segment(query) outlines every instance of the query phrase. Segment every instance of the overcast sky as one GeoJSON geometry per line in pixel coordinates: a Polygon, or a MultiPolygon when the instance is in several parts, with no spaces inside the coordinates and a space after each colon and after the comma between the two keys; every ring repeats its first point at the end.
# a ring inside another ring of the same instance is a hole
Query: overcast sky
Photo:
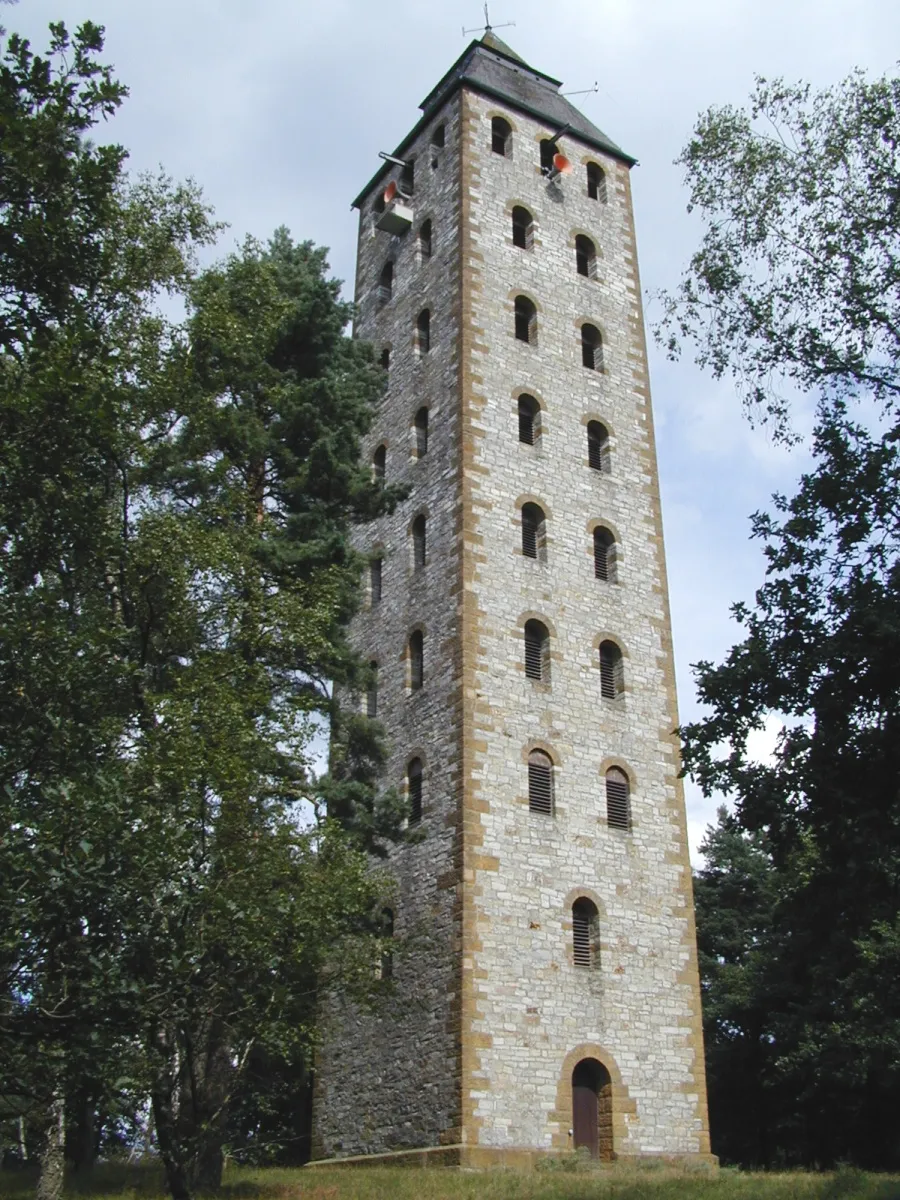
{"type": "MultiPolygon", "coordinates": [[[[131,93],[107,135],[129,148],[133,170],[165,168],[173,177],[193,176],[228,227],[220,247],[227,251],[248,233],[264,239],[282,223],[297,237],[328,246],[333,274],[352,282],[357,226],[349,203],[378,167],[377,151],[392,150],[419,116],[418,105],[477,32],[463,39],[460,29],[483,26],[482,6],[473,0],[379,0],[152,0],[23,0],[0,11],[3,24],[45,48],[47,22],[61,19],[71,27],[88,18],[107,27],[106,57],[131,93]]],[[[591,120],[640,162],[633,173],[639,257],[645,293],[674,285],[698,237],[698,225],[687,216],[680,171],[673,163],[699,112],[712,105],[744,103],[757,73],[827,86],[858,67],[876,75],[892,71],[900,51],[900,4],[895,0],[664,0],[495,0],[489,13],[499,35],[532,66],[564,81],[564,92],[600,85],[597,93],[573,98],[591,120]]],[[[803,450],[789,453],[746,425],[732,388],[701,376],[688,362],[671,365],[651,346],[651,368],[682,721],[698,716],[689,664],[700,659],[719,659],[737,637],[727,609],[734,600],[750,598],[762,579],[763,557],[749,538],[748,516],[777,490],[790,492],[805,462],[803,450]]],[[[688,816],[694,851],[716,807],[688,783],[688,816]]]]}

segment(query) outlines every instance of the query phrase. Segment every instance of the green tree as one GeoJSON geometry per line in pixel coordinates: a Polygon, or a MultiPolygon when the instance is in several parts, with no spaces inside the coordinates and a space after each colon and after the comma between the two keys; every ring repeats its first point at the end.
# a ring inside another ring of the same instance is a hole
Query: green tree
{"type": "Polygon", "coordinates": [[[812,466],[792,499],[774,497],[775,515],[756,514],[752,532],[764,542],[768,575],[753,604],[732,609],[745,635],[721,665],[697,664],[698,690],[711,715],[683,728],[686,767],[708,793],[733,795],[741,829],[765,836],[777,897],[769,939],[755,970],[768,1011],[769,1065],[761,1065],[778,1131],[771,1157],[822,1164],[842,1157],[881,1167],[900,1162],[900,1142],[888,1116],[900,1103],[896,1050],[900,1036],[896,988],[883,986],[895,964],[900,903],[900,528],[900,426],[896,402],[900,361],[900,82],[853,76],[839,87],[813,96],[808,89],[760,82],[749,113],[715,109],[703,117],[683,157],[693,202],[708,223],[701,247],[668,307],[662,334],[676,352],[682,336],[694,338],[700,363],[745,381],[752,414],[772,421],[777,435],[788,437],[790,388],[812,392],[818,403],[812,466]],[[748,752],[747,737],[773,714],[785,725],[771,762],[757,763],[748,752]]]}

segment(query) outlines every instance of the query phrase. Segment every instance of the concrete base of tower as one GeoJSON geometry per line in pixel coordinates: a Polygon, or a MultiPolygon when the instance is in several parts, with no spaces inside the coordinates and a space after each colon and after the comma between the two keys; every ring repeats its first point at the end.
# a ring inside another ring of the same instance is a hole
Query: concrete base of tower
{"type": "MultiPolygon", "coordinates": [[[[444,1146],[316,1160],[306,1164],[306,1170],[366,1167],[458,1168],[479,1169],[500,1168],[530,1170],[550,1160],[562,1161],[575,1158],[575,1152],[570,1150],[560,1151],[520,1147],[498,1148],[457,1144],[444,1146]]],[[[650,1167],[654,1166],[690,1170],[718,1168],[719,1158],[712,1154],[686,1153],[682,1154],[617,1154],[612,1162],[602,1164],[605,1168],[614,1169],[618,1166],[650,1167]]]]}

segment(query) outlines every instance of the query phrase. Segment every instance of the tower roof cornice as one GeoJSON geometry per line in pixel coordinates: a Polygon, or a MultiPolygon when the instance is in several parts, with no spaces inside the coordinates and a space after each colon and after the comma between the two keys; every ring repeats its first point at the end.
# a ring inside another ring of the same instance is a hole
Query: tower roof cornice
{"type": "MultiPolygon", "coordinates": [[[[434,115],[459,89],[466,87],[500,101],[521,112],[558,128],[567,127],[565,135],[614,157],[631,167],[638,161],[614,143],[559,92],[561,82],[531,67],[491,31],[481,39],[472,41],[420,105],[424,114],[392,153],[399,158],[434,115]]],[[[359,207],[364,198],[391,169],[391,164],[385,163],[370,180],[353,202],[352,207],[359,207]]]]}

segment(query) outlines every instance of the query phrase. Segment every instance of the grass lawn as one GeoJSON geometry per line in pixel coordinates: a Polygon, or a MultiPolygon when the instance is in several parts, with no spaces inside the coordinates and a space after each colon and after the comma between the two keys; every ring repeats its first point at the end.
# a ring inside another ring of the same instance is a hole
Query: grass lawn
{"type": "MultiPolygon", "coordinates": [[[[683,1171],[661,1166],[596,1168],[573,1161],[569,1170],[558,1167],[523,1173],[502,1170],[477,1172],[438,1168],[361,1168],[346,1170],[229,1169],[220,1200],[405,1200],[595,1200],[766,1200],[900,1200],[900,1176],[869,1174],[846,1168],[833,1173],[746,1173],[731,1169],[683,1171]]],[[[167,1200],[161,1173],[152,1167],[99,1167],[92,1179],[70,1179],[66,1195],[94,1200],[167,1200]]],[[[35,1178],[27,1172],[0,1172],[0,1200],[32,1200],[35,1178]]]]}

